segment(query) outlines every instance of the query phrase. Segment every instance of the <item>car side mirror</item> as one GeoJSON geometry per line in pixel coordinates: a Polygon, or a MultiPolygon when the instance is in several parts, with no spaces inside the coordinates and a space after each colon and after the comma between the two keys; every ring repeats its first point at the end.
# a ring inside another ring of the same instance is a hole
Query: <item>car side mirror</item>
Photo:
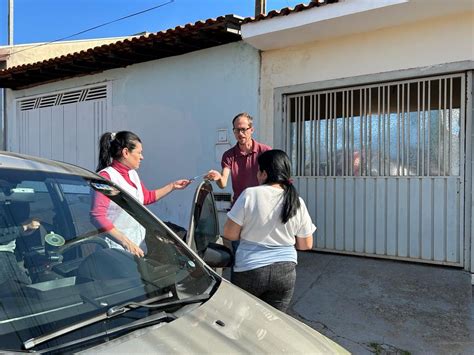
{"type": "Polygon", "coordinates": [[[203,255],[203,260],[210,266],[214,268],[223,268],[232,266],[233,262],[233,255],[230,249],[223,245],[215,243],[209,243],[203,255]]]}

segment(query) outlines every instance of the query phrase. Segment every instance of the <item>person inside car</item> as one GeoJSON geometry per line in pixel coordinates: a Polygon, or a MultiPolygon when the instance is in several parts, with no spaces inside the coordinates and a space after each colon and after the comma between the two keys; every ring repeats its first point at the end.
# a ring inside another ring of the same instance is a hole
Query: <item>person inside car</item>
{"type": "Polygon", "coordinates": [[[9,210],[10,206],[6,203],[1,203],[0,206],[0,285],[7,281],[24,284],[30,284],[31,280],[24,270],[19,266],[15,255],[16,241],[19,237],[28,235],[37,230],[40,226],[40,222],[36,219],[31,219],[18,226],[14,224],[11,214],[9,210]]]}

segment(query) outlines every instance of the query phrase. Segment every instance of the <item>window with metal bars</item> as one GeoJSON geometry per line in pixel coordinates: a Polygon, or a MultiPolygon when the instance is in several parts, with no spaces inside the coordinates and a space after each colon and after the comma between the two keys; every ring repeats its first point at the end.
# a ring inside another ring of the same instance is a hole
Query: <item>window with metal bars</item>
{"type": "Polygon", "coordinates": [[[436,77],[330,90],[325,90],[301,94],[293,94],[285,96],[286,108],[286,147],[292,162],[293,175],[298,176],[459,176],[460,170],[463,119],[464,115],[464,74],[455,74],[436,77]]]}

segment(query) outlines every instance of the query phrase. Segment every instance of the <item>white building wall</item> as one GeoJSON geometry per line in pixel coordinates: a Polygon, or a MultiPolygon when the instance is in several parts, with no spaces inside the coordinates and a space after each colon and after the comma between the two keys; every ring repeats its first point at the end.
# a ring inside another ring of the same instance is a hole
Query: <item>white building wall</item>
{"type": "MultiPolygon", "coordinates": [[[[471,169],[469,175],[469,170],[465,170],[468,177],[467,181],[469,184],[469,178],[471,185],[471,194],[466,194],[466,216],[468,223],[470,217],[470,230],[471,234],[470,243],[470,268],[472,280],[472,284],[474,285],[474,238],[472,234],[474,234],[474,143],[473,145],[474,139],[474,100],[473,77],[473,72],[468,74],[468,78],[466,94],[468,98],[468,105],[470,104],[471,111],[466,113],[467,120],[470,120],[470,124],[467,124],[467,130],[466,135],[468,144],[470,144],[471,148],[470,152],[466,152],[467,159],[470,159],[471,169]]],[[[469,168],[469,164],[465,165],[469,168]]]]}
{"type": "Polygon", "coordinates": [[[272,145],[273,141],[274,88],[366,75],[406,69],[431,66],[474,59],[474,11],[420,22],[371,32],[329,39],[289,48],[266,51],[262,53],[260,121],[263,140],[272,145]]]}
{"type": "MultiPolygon", "coordinates": [[[[313,86],[324,88],[316,83],[329,82],[345,85],[354,78],[369,78],[377,82],[378,74],[393,73],[390,80],[403,79],[403,70],[412,75],[418,70],[420,76],[427,75],[435,70],[442,74],[443,65],[451,63],[474,63],[474,11],[465,13],[441,17],[396,27],[381,29],[375,31],[316,41],[311,43],[282,49],[269,50],[262,53],[261,76],[260,126],[262,140],[272,145],[278,144],[279,139],[274,137],[279,133],[272,128],[281,120],[274,114],[281,112],[279,95],[294,86],[300,86],[304,92],[313,86]]],[[[467,231],[464,235],[468,240],[462,247],[461,251],[471,249],[470,262],[463,265],[474,272],[474,249],[472,237],[467,231]]],[[[469,198],[465,203],[470,203],[472,208],[474,203],[469,198]]],[[[379,75],[387,80],[388,75],[379,75]]],[[[468,220],[466,226],[474,224],[468,220]]],[[[360,84],[364,83],[361,79],[356,81],[360,84]]],[[[468,188],[473,188],[472,181],[468,188]]],[[[467,193],[468,198],[474,195],[467,193]]],[[[467,118],[472,118],[472,112],[467,118]]]]}
{"type": "MultiPolygon", "coordinates": [[[[227,148],[234,144],[231,121],[236,113],[246,111],[254,115],[258,123],[258,91],[260,60],[258,51],[246,44],[240,42],[199,51],[180,56],[133,65],[127,68],[110,70],[100,74],[61,81],[28,89],[8,92],[8,117],[14,117],[14,99],[104,82],[111,82],[111,125],[113,130],[131,130],[139,135],[144,145],[144,160],[139,172],[142,180],[148,188],[156,188],[178,178],[188,178],[206,172],[211,168],[220,169],[220,151],[216,145],[218,129],[226,129],[229,144],[222,146],[227,148]]],[[[149,208],[163,219],[179,224],[187,228],[190,210],[190,204],[196,183],[182,191],[176,191],[149,208]]],[[[231,192],[230,186],[225,190],[231,192]]]]}

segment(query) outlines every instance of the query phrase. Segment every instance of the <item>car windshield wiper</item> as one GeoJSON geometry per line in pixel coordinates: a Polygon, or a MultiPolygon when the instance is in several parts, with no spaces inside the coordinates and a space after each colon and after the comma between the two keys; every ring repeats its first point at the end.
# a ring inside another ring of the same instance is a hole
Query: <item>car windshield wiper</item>
{"type": "Polygon", "coordinates": [[[102,332],[78,339],[56,346],[40,350],[46,352],[56,352],[59,350],[71,347],[72,346],[76,346],[81,343],[88,342],[101,337],[108,336],[121,331],[127,331],[134,330],[153,325],[159,323],[172,321],[178,318],[172,313],[164,311],[157,313],[124,325],[102,332]]]}
{"type": "MultiPolygon", "coordinates": [[[[203,302],[210,298],[210,294],[207,293],[182,299],[155,304],[153,303],[175,297],[171,291],[163,295],[151,298],[141,302],[127,302],[123,304],[111,307],[105,312],[90,318],[65,327],[41,336],[27,340],[23,344],[24,349],[28,350],[40,344],[63,335],[92,324],[127,312],[133,309],[142,307],[153,308],[165,308],[171,306],[180,305],[180,306],[188,304],[203,302]]],[[[129,325],[133,327],[137,325],[132,323],[129,325]]]]}
{"type": "Polygon", "coordinates": [[[153,309],[160,308],[165,308],[170,306],[179,305],[181,306],[194,303],[204,302],[210,298],[210,294],[206,293],[198,295],[172,301],[155,304],[144,304],[140,302],[131,302],[109,308],[106,313],[109,314],[109,318],[114,316],[120,314],[124,313],[131,309],[140,307],[155,308],[153,309]]]}

